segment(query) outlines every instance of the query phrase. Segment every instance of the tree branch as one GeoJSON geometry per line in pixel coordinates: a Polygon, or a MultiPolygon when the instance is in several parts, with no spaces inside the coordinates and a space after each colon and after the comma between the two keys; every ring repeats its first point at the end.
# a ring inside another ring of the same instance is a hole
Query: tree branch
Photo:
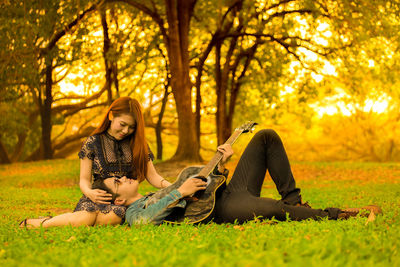
{"type": "Polygon", "coordinates": [[[64,29],[56,33],[51,39],[47,46],[41,49],[40,50],[40,55],[41,57],[47,54],[56,44],[61,38],[75,26],[88,14],[95,10],[97,6],[101,5],[104,0],[102,0],[93,5],[89,8],[84,11],[74,20],[64,27],[64,29]]]}
{"type": "Polygon", "coordinates": [[[269,16],[267,20],[264,20],[266,24],[267,23],[270,22],[273,18],[280,17],[284,17],[289,14],[295,14],[293,13],[304,14],[308,14],[313,13],[313,10],[307,9],[300,9],[296,10],[291,10],[279,12],[275,13],[270,16],[269,16]]]}
{"type": "Polygon", "coordinates": [[[91,96],[87,98],[83,101],[79,103],[73,104],[69,104],[57,106],[53,108],[52,109],[53,114],[59,113],[65,111],[65,110],[78,109],[78,110],[86,108],[86,105],[90,102],[94,100],[99,98],[106,90],[107,87],[104,85],[102,89],[98,92],[91,96]]]}
{"type": "Polygon", "coordinates": [[[134,0],[105,0],[108,2],[122,2],[132,6],[140,10],[151,17],[156,23],[159,27],[162,35],[166,42],[167,43],[169,43],[169,40],[167,32],[164,26],[164,21],[154,8],[154,10],[153,10],[146,6],[146,5],[134,0]]]}

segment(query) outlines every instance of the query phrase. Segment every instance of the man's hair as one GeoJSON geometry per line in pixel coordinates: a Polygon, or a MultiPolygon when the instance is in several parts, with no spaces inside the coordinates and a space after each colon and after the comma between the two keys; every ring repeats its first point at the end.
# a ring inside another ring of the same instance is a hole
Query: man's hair
{"type": "Polygon", "coordinates": [[[117,193],[117,194],[112,191],[111,188],[110,188],[105,184],[103,179],[98,179],[92,183],[92,189],[99,189],[103,190],[112,195],[112,198],[111,203],[115,203],[114,202],[118,196],[120,196],[121,195],[117,193]]]}

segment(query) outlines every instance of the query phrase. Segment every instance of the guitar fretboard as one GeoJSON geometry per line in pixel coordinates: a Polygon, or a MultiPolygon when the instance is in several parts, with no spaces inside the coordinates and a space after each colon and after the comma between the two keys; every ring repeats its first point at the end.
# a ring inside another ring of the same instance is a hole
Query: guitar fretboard
{"type": "MultiPolygon", "coordinates": [[[[207,177],[208,177],[221,160],[223,157],[223,153],[222,153],[219,151],[217,151],[217,152],[214,156],[203,169],[199,172],[198,176],[207,177]]],[[[225,143],[226,144],[228,144],[233,145],[235,141],[236,141],[243,131],[244,130],[235,130],[235,131],[225,143]]]]}

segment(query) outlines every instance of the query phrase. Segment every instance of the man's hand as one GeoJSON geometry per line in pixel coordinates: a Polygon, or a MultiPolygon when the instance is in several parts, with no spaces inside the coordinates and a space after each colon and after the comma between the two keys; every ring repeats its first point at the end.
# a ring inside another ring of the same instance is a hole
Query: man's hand
{"type": "Polygon", "coordinates": [[[177,190],[181,193],[182,197],[185,197],[193,195],[197,191],[206,189],[207,183],[202,180],[198,178],[190,178],[186,180],[177,190]]]}
{"type": "Polygon", "coordinates": [[[89,191],[86,196],[90,199],[95,203],[102,204],[111,204],[112,196],[112,195],[103,190],[99,189],[93,189],[89,191]]]}
{"type": "Polygon", "coordinates": [[[225,168],[224,166],[229,159],[230,159],[234,152],[230,144],[223,144],[216,149],[223,154],[223,157],[220,162],[218,166],[219,171],[222,172],[225,168]]]}

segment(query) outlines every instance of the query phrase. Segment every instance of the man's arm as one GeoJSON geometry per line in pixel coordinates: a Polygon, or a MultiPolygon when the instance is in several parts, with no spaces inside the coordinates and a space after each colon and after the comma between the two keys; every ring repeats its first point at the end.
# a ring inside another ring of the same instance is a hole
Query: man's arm
{"type": "Polygon", "coordinates": [[[189,178],[177,189],[172,190],[171,192],[153,204],[146,206],[146,200],[141,202],[140,200],[133,203],[129,206],[126,212],[126,220],[130,225],[135,224],[147,224],[151,223],[157,225],[162,223],[163,219],[169,215],[174,207],[185,207],[186,203],[182,198],[193,194],[199,190],[204,190],[208,184],[200,179],[194,178],[189,178]]]}
{"type": "Polygon", "coordinates": [[[163,219],[169,215],[174,207],[185,207],[186,203],[182,198],[182,194],[177,190],[175,189],[161,199],[155,203],[147,207],[146,208],[145,203],[134,203],[127,208],[126,215],[126,220],[130,226],[133,224],[153,224],[158,225],[162,223],[163,219]]]}

